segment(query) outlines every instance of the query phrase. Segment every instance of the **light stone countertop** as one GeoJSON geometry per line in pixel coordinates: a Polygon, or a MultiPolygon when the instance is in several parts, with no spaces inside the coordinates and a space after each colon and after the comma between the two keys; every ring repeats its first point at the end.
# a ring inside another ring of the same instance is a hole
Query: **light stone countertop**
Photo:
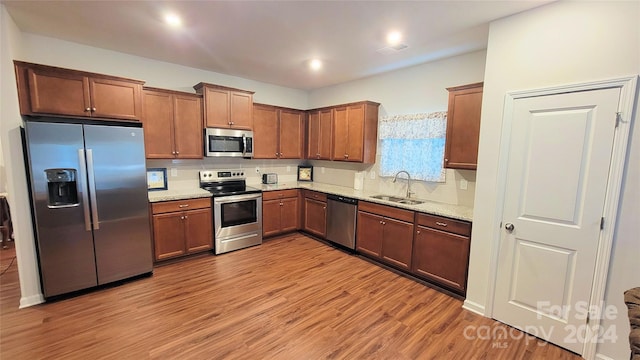
{"type": "Polygon", "coordinates": [[[148,198],[150,203],[156,202],[176,200],[181,200],[193,198],[202,198],[211,197],[212,195],[210,192],[197,187],[192,188],[182,188],[166,190],[154,191],[148,191],[148,198]]]}
{"type": "MultiPolygon", "coordinates": [[[[429,214],[438,215],[460,220],[468,221],[472,221],[473,215],[473,208],[462,206],[430,201],[423,199],[418,199],[426,202],[418,205],[409,205],[388,201],[371,198],[371,196],[381,194],[340,186],[311,182],[295,182],[289,182],[270,185],[258,184],[249,184],[249,186],[260,188],[264,191],[268,191],[292,189],[307,189],[325,193],[344,196],[375,203],[429,214]]],[[[148,192],[149,202],[155,202],[196,198],[211,197],[211,193],[205,190],[198,188],[180,188],[180,189],[160,191],[152,191],[148,192]]]]}
{"type": "Polygon", "coordinates": [[[261,185],[262,191],[267,191],[291,189],[307,189],[325,193],[344,196],[375,203],[429,214],[442,216],[471,222],[473,217],[473,208],[465,206],[455,205],[431,201],[415,198],[417,200],[426,201],[418,205],[407,205],[394,202],[371,198],[374,195],[380,195],[380,193],[360,190],[354,190],[353,188],[312,182],[292,182],[290,183],[282,183],[271,185],[261,185]]]}

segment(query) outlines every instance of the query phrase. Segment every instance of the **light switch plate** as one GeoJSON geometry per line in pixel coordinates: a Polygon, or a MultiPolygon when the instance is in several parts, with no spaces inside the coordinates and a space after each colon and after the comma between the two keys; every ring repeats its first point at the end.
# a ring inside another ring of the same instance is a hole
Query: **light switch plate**
{"type": "Polygon", "coordinates": [[[174,177],[178,176],[178,173],[177,168],[171,168],[170,172],[172,177],[174,177]]]}
{"type": "Polygon", "coordinates": [[[291,172],[291,166],[287,166],[286,170],[287,172],[291,172]]]}
{"type": "Polygon", "coordinates": [[[376,177],[376,172],[372,170],[372,171],[369,172],[369,175],[370,179],[374,180],[376,177]]]}
{"type": "Polygon", "coordinates": [[[459,185],[461,190],[467,190],[468,186],[468,181],[464,179],[461,179],[460,181],[460,185],[459,185]]]}
{"type": "Polygon", "coordinates": [[[325,167],[320,167],[320,170],[323,175],[325,172],[325,167]]]}

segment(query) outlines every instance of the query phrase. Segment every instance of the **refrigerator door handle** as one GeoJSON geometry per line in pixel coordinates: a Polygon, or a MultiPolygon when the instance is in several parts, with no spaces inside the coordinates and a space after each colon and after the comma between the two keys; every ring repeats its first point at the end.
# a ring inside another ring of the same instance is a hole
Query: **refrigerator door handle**
{"type": "Polygon", "coordinates": [[[93,221],[93,229],[98,231],[99,227],[99,220],[97,206],[97,201],[95,181],[94,167],[92,149],[86,149],[87,159],[87,169],[89,190],[91,202],[91,210],[93,221]]]}
{"type": "Polygon", "coordinates": [[[84,213],[84,217],[85,227],[86,231],[92,231],[91,222],[90,211],[89,206],[88,189],[88,185],[86,179],[87,173],[86,168],[86,164],[85,149],[78,149],[79,167],[79,171],[81,175],[78,177],[82,179],[82,189],[81,187],[82,194],[82,198],[84,213]]]}

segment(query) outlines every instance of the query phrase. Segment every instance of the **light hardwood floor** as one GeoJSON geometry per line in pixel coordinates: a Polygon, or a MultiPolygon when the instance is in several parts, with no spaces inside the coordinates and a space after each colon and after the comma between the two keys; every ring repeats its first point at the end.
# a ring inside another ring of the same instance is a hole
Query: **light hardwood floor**
{"type": "Polygon", "coordinates": [[[510,337],[498,338],[506,326],[462,309],[461,301],[298,233],[266,241],[263,245],[217,256],[200,257],[155,268],[153,276],[71,298],[18,310],[19,290],[16,267],[12,266],[1,278],[0,317],[0,359],[352,359],[579,359],[576,355],[513,330],[510,337]],[[492,330],[496,336],[483,339],[492,330]]]}

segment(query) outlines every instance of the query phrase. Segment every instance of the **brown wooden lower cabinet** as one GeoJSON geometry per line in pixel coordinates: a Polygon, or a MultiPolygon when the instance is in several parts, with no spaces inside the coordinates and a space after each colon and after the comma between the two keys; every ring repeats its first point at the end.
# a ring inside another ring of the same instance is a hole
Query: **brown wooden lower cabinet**
{"type": "Polygon", "coordinates": [[[410,270],[412,257],[413,235],[413,222],[414,212],[366,202],[360,202],[357,221],[356,246],[357,251],[375,258],[404,270],[410,270]]]}
{"type": "Polygon", "coordinates": [[[303,190],[303,212],[302,229],[307,232],[320,237],[325,238],[326,236],[327,209],[326,194],[307,190],[303,190]]]}
{"type": "Polygon", "coordinates": [[[299,229],[299,212],[298,189],[290,190],[268,191],[263,193],[263,203],[262,207],[263,219],[263,237],[266,237],[281,234],[299,229]]]}
{"type": "Polygon", "coordinates": [[[213,248],[211,199],[207,198],[151,203],[153,228],[155,260],[159,261],[209,250],[213,248]]]}
{"type": "Polygon", "coordinates": [[[468,268],[471,224],[470,223],[419,213],[416,217],[416,232],[413,250],[412,272],[416,275],[463,294],[466,292],[466,284],[468,268]]]}

